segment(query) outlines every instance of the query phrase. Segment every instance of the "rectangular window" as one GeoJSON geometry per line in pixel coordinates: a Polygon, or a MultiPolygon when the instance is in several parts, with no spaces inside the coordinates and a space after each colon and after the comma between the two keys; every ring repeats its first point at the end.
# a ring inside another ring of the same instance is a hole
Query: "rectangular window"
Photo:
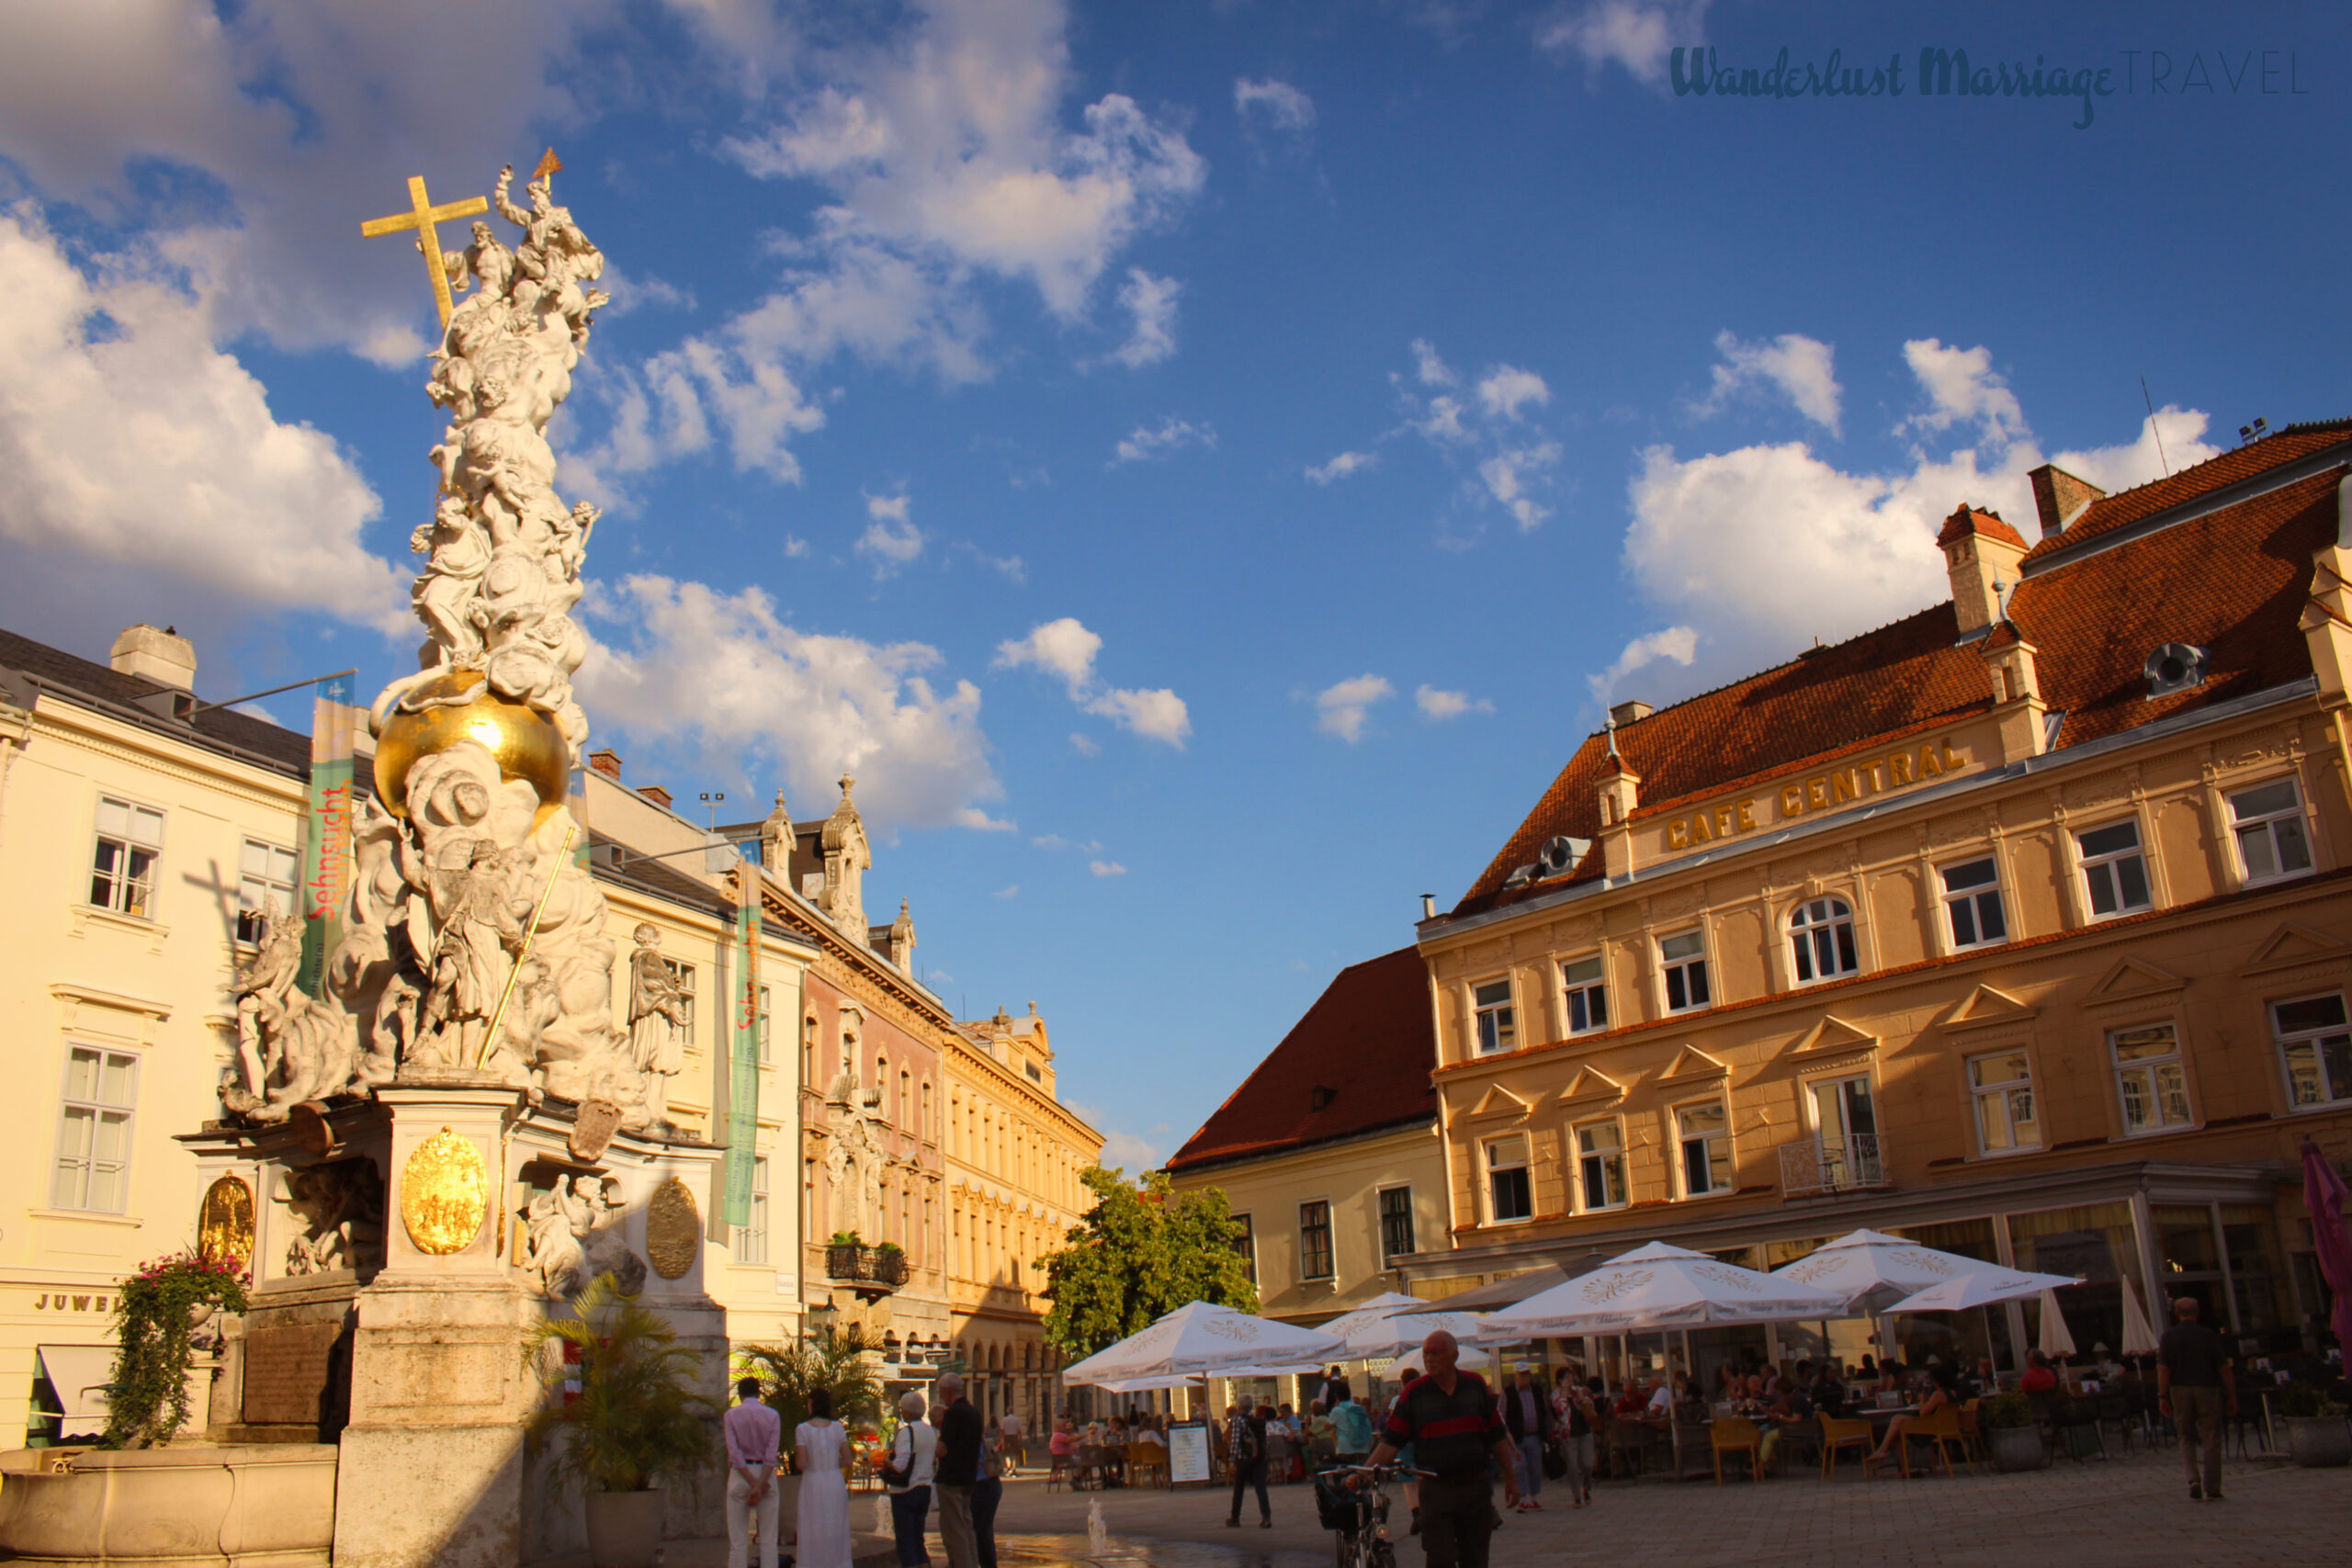
{"type": "Polygon", "coordinates": [[[2347,1032],[2346,1004],[2342,994],[2331,994],[2277,1004],[2272,1009],[2275,1033],[2284,1059],[2292,1105],[2298,1108],[2352,1101],[2352,1032],[2347,1032]]]}
{"type": "Polygon", "coordinates": [[[2028,1056],[2022,1050],[1972,1057],[1967,1063],[1982,1150],[1988,1155],[2038,1148],[2041,1141],[2028,1056]]]}
{"type": "Polygon", "coordinates": [[[298,858],[293,851],[250,839],[243,841],[241,856],[239,899],[235,941],[251,945],[260,941],[263,916],[273,906],[280,916],[298,916],[295,886],[298,874],[298,858]]]}
{"type": "Polygon", "coordinates": [[[1995,860],[1989,857],[1939,869],[1954,948],[1961,949],[2006,942],[2006,923],[1995,860]]]}
{"type": "Polygon", "coordinates": [[[1668,1011],[1689,1010],[1707,1007],[1711,1001],[1702,931],[1693,931],[1661,938],[1658,944],[1663,969],[1668,1011]]]}
{"type": "Polygon", "coordinates": [[[1299,1207],[1301,1279],[1316,1280],[1330,1280],[1334,1273],[1329,1204],[1324,1201],[1303,1202],[1299,1207]]]}
{"type": "Polygon", "coordinates": [[[694,1041],[696,1018],[696,985],[695,965],[664,958],[663,962],[678,989],[683,1021],[678,1027],[686,1041],[694,1041]]]}
{"type": "Polygon", "coordinates": [[[1677,1108],[1675,1113],[1686,1197],[1694,1197],[1730,1190],[1733,1185],[1726,1112],[1721,1100],[1677,1108]]]}
{"type": "Polygon", "coordinates": [[[1602,957],[1596,955],[1562,964],[1569,1034],[1579,1034],[1607,1029],[1609,1020],[1602,957]]]}
{"type": "Polygon", "coordinates": [[[2170,1022],[2109,1032],[2126,1132],[2133,1134],[2188,1126],[2191,1121],[2186,1089],[2185,1074],[2175,1026],[2170,1022]]]}
{"type": "Polygon", "coordinates": [[[766,1158],[755,1156],[752,1160],[747,1221],[737,1233],[736,1261],[748,1264],[766,1264],[769,1258],[769,1163],[766,1158]]]}
{"type": "Polygon", "coordinates": [[[1383,1190],[1377,1194],[1383,1259],[1384,1263],[1415,1252],[1416,1245],[1411,1188],[1405,1187],[1383,1190]]]}
{"type": "Polygon", "coordinates": [[[1476,1035],[1480,1054],[1492,1054],[1514,1049],[1516,1042],[1515,1022],[1510,981],[1507,977],[1474,987],[1476,1035]]]}
{"type": "Polygon", "coordinates": [[[2077,838],[2090,906],[2095,919],[2148,909],[2152,905],[2149,879],[2136,820],[2127,820],[2079,834],[2077,838]]]}
{"type": "Polygon", "coordinates": [[[770,1062],[772,1014],[771,989],[766,986],[757,987],[756,999],[757,1006],[756,1021],[757,1060],[764,1066],[770,1062]]]}
{"type": "Polygon", "coordinates": [[[1576,1129],[1583,1206],[1586,1211],[1604,1210],[1621,1207],[1628,1201],[1622,1138],[1617,1123],[1611,1121],[1589,1123],[1576,1129]]]}
{"type": "Polygon", "coordinates": [[[141,918],[151,918],[154,866],[160,852],[164,821],[161,812],[112,797],[99,797],[90,904],[98,908],[141,918]]]}
{"type": "Polygon", "coordinates": [[[1532,1219],[1532,1211],[1526,1135],[1520,1134],[1487,1142],[1484,1146],[1487,1167],[1491,1221],[1497,1223],[1532,1219]]]}
{"type": "Polygon", "coordinates": [[[127,1203],[129,1162],[137,1077],[137,1059],[130,1055],[76,1046],[69,1048],[51,1199],[51,1207],[121,1213],[127,1203]]]}
{"type": "Polygon", "coordinates": [[[1233,1241],[1233,1248],[1243,1259],[1246,1274],[1253,1286],[1260,1282],[1255,1260],[1254,1230],[1251,1214],[1241,1213],[1231,1216],[1239,1228],[1233,1241]]]}
{"type": "Polygon", "coordinates": [[[2256,884],[2300,874],[2311,871],[2312,863],[2299,790],[2293,778],[2283,779],[2229,796],[2233,823],[2246,883],[2256,884]]]}

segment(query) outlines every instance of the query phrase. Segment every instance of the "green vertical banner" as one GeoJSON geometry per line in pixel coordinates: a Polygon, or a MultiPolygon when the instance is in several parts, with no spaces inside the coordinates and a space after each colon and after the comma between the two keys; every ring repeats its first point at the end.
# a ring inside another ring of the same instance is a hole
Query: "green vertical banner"
{"type": "Polygon", "coordinates": [[[578,830],[573,840],[571,854],[574,864],[584,873],[590,870],[592,863],[592,851],[587,804],[587,768],[574,765],[570,771],[567,790],[566,807],[578,830]]]}
{"type": "Polygon", "coordinates": [[[312,996],[321,995],[325,961],[340,939],[352,868],[355,709],[348,702],[348,677],[335,677],[319,683],[314,699],[311,756],[298,906],[304,923],[302,955],[298,985],[312,996]]]}
{"type": "Polygon", "coordinates": [[[733,1010],[732,1070],[729,1107],[725,1190],[721,1211],[726,1224],[740,1226],[748,1224],[756,1146],[759,1087],[760,974],[759,954],[762,921],[759,899],[759,869],[745,860],[734,868],[736,908],[735,972],[738,988],[733,1010]]]}

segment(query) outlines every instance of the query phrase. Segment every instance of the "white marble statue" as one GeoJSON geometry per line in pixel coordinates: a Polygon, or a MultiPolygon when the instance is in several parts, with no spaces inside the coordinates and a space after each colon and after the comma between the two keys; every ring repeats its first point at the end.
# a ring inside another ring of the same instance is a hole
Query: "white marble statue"
{"type": "Polygon", "coordinates": [[[661,931],[650,923],[639,923],[633,932],[635,946],[629,959],[630,981],[629,1023],[633,1061],[645,1077],[647,1105],[657,1121],[665,1115],[669,1082],[683,1068],[684,1030],[687,1022],[684,997],[670,964],[660,955],[661,931]]]}

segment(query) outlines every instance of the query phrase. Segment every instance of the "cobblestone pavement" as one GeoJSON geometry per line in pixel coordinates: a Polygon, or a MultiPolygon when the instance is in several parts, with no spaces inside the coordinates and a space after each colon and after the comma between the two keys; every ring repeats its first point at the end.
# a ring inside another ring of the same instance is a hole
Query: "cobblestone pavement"
{"type": "MultiPolygon", "coordinates": [[[[1558,1489],[1544,1513],[1509,1516],[1493,1543],[1493,1568],[1548,1568],[1575,1560],[1628,1556],[1680,1568],[2150,1568],[2155,1565],[2352,1564],[2352,1469],[2300,1470],[2278,1461],[2233,1460],[2226,1469],[2224,1503],[2189,1501],[2177,1450],[2168,1449],[2014,1475],[1991,1472],[1864,1482],[1850,1463],[1829,1483],[1804,1471],[1763,1481],[1601,1483],[1591,1508],[1573,1510],[1558,1489]]],[[[1223,1528],[1227,1493],[1195,1490],[1068,1493],[1026,1478],[1011,1483],[998,1518],[999,1545],[1006,1556],[1060,1562],[1093,1560],[1120,1568],[1329,1568],[1333,1539],[1318,1527],[1310,1486],[1273,1488],[1274,1529],[1257,1529],[1253,1496],[1238,1531],[1223,1528]],[[1086,1532],[1090,1506],[1100,1502],[1109,1550],[1092,1551],[1086,1532]]],[[[1399,1568],[1422,1568],[1418,1540],[1399,1543],[1399,1568]]]]}

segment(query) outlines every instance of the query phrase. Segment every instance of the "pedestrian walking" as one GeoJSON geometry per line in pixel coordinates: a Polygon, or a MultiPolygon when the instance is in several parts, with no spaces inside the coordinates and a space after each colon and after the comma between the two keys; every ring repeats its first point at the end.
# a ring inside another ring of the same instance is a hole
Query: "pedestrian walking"
{"type": "Polygon", "coordinates": [[[722,1435],[729,1473],[726,1488],[725,1513],[729,1549],[729,1568],[744,1568],[755,1523],[761,1568],[777,1568],[779,1495],[774,1484],[781,1438],[780,1414],[762,1400],[759,1380],[747,1377],[737,1383],[738,1403],[722,1417],[722,1435]]]}
{"type": "Polygon", "coordinates": [[[1493,1506],[1489,1464],[1500,1467],[1506,1506],[1518,1506],[1520,1458],[1493,1393],[1478,1376],[1458,1371],[1458,1346],[1453,1335],[1441,1329],[1429,1335],[1421,1347],[1424,1373],[1399,1392],[1370,1463],[1388,1464],[1409,1444],[1420,1468],[1432,1473],[1421,1485],[1419,1505],[1421,1540],[1430,1568],[1488,1568],[1490,1539],[1498,1519],[1493,1506]]]}
{"type": "Polygon", "coordinates": [[[2158,1352],[2158,1411],[2176,1421],[2191,1500],[2222,1501],[2222,1417],[2238,1414],[2233,1372],[2221,1335],[2199,1321],[2199,1307],[2195,1298],[2184,1296],[2173,1303],[2177,1322],[2161,1336],[2158,1352]]]}

